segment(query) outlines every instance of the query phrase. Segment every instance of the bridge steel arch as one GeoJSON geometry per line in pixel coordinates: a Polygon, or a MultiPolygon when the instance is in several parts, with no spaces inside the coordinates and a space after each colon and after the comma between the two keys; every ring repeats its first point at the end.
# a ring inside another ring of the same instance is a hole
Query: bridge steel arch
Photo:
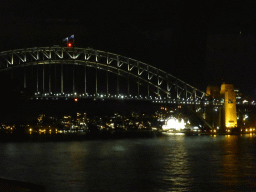
{"type": "MultiPolygon", "coordinates": [[[[155,94],[153,97],[169,99],[175,99],[179,100],[183,99],[190,100],[202,99],[205,98],[205,92],[201,91],[178,78],[164,71],[153,66],[137,60],[117,54],[99,50],[96,50],[92,48],[84,48],[72,47],[74,48],[54,46],[52,47],[38,47],[6,51],[0,52],[0,72],[14,69],[18,67],[36,66],[43,65],[61,65],[61,94],[64,94],[63,79],[63,65],[67,64],[69,65],[73,65],[73,94],[75,95],[74,69],[75,65],[79,65],[84,66],[84,88],[83,97],[88,95],[86,88],[86,67],[92,67],[96,69],[96,88],[95,95],[97,98],[97,70],[104,70],[108,74],[109,72],[117,75],[117,87],[116,94],[119,98],[119,86],[118,77],[121,76],[127,79],[128,87],[127,94],[129,98],[129,81],[134,81],[137,85],[137,98],[153,99],[151,93],[155,94]],[[147,96],[140,96],[140,89],[141,85],[147,89],[147,96]]],[[[26,71],[24,71],[24,88],[26,88],[26,71]]],[[[106,96],[109,96],[108,87],[108,78],[106,81],[107,86],[106,91],[106,96]]],[[[49,75],[49,92],[51,92],[51,78],[49,75]]],[[[43,75],[43,93],[47,92],[44,87],[44,74],[43,75]]],[[[37,74],[37,92],[39,92],[38,79],[38,71],[37,74]]],[[[44,73],[44,67],[42,72],[44,73]]]]}

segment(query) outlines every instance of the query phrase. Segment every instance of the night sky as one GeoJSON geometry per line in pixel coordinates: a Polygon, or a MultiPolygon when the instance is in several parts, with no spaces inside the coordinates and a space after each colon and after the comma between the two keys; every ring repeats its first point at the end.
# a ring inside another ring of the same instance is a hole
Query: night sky
{"type": "Polygon", "coordinates": [[[0,3],[0,42],[0,51],[30,47],[60,45],[65,45],[62,40],[71,34],[75,34],[75,46],[80,47],[90,47],[123,55],[145,62],[164,70],[198,88],[205,92],[207,85],[219,85],[223,82],[233,83],[235,87],[256,97],[255,72],[256,57],[255,46],[255,1],[224,1],[218,4],[213,1],[178,1],[140,1],[136,0],[124,1],[51,1],[44,0],[30,1],[10,0],[0,3]]]}

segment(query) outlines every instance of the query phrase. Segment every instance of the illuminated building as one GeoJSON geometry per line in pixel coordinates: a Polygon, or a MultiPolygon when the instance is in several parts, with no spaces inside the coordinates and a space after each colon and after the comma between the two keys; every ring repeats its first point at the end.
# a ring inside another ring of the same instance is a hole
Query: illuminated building
{"type": "Polygon", "coordinates": [[[236,100],[237,104],[241,104],[242,102],[242,93],[237,89],[234,90],[236,95],[236,100]]]}
{"type": "Polygon", "coordinates": [[[224,105],[225,127],[230,128],[238,127],[237,126],[237,122],[236,105],[236,94],[234,90],[234,88],[232,84],[227,84],[223,83],[221,86],[220,94],[221,94],[224,100],[224,105]]]}
{"type": "Polygon", "coordinates": [[[76,124],[77,126],[81,126],[86,125],[86,113],[77,113],[76,120],[76,124]]]}
{"type": "Polygon", "coordinates": [[[162,129],[165,131],[171,130],[180,131],[184,129],[185,129],[186,122],[185,124],[184,119],[180,119],[182,120],[180,121],[177,119],[172,117],[166,120],[166,124],[162,126],[162,129]]]}
{"type": "Polygon", "coordinates": [[[72,117],[70,116],[64,116],[62,120],[62,124],[64,125],[64,129],[70,129],[72,125],[72,117]]]}

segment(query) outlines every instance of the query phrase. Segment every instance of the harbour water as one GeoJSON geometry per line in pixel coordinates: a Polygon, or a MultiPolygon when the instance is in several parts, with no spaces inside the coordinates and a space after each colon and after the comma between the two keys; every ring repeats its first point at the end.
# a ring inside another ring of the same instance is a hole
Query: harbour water
{"type": "Polygon", "coordinates": [[[106,139],[101,139],[72,141],[8,142],[4,142],[0,143],[0,177],[3,178],[37,184],[45,187],[46,191],[128,191],[256,191],[256,134],[236,135],[198,136],[186,136],[182,134],[164,134],[160,137],[140,138],[106,139]]]}

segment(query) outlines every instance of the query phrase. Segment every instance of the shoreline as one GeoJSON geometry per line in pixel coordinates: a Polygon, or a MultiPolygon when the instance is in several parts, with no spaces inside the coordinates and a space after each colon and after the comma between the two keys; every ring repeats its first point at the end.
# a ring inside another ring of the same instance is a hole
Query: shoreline
{"type": "MultiPolygon", "coordinates": [[[[136,131],[121,132],[109,133],[111,132],[91,133],[80,132],[70,133],[51,133],[53,134],[45,133],[31,133],[33,134],[25,133],[20,133],[22,134],[14,133],[0,134],[0,143],[7,142],[51,142],[74,141],[80,141],[101,140],[105,140],[128,139],[136,139],[145,138],[143,139],[152,138],[167,137],[169,134],[176,135],[184,134],[186,136],[198,136],[231,135],[235,135],[239,136],[243,135],[247,135],[250,133],[236,134],[233,133],[229,134],[218,133],[214,134],[198,134],[194,133],[194,134],[166,132],[150,131],[144,131],[146,130],[141,131],[136,130],[136,131]]],[[[256,133],[251,133],[251,134],[255,135],[256,133]]]]}
{"type": "Polygon", "coordinates": [[[99,139],[106,140],[116,139],[143,138],[151,138],[163,136],[161,132],[153,131],[145,131],[135,130],[137,131],[118,132],[112,133],[108,132],[92,133],[81,132],[69,133],[50,133],[52,134],[46,133],[10,133],[0,134],[0,142],[52,142],[71,141],[78,141],[95,140],[99,139]]]}

